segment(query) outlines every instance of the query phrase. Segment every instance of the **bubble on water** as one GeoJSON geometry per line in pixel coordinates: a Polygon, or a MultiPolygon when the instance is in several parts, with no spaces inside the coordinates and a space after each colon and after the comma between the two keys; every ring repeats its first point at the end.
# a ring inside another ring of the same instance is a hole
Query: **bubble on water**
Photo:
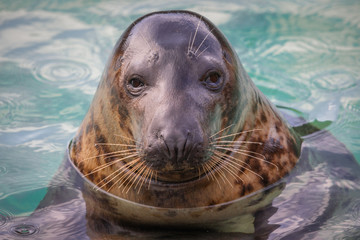
{"type": "Polygon", "coordinates": [[[10,232],[15,235],[20,236],[28,236],[36,234],[39,230],[39,228],[33,225],[29,224],[19,224],[21,225],[17,225],[10,228],[10,232]]]}

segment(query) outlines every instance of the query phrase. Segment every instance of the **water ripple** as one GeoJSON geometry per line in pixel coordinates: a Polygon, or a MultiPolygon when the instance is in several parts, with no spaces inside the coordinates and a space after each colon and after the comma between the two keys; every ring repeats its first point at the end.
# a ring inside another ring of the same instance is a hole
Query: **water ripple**
{"type": "Polygon", "coordinates": [[[0,228],[6,224],[13,218],[13,214],[5,210],[1,209],[0,210],[0,228]]]}
{"type": "Polygon", "coordinates": [[[0,166],[0,176],[3,175],[5,175],[8,171],[6,167],[4,166],[0,166]]]}
{"type": "Polygon", "coordinates": [[[22,223],[24,224],[17,225],[10,228],[10,232],[15,235],[18,236],[28,236],[33,235],[39,232],[39,228],[38,227],[31,224],[26,224],[22,223]]]}
{"type": "Polygon", "coordinates": [[[317,87],[322,90],[334,91],[338,91],[347,89],[352,88],[357,86],[357,77],[355,73],[353,72],[342,69],[333,69],[326,71],[322,71],[322,72],[312,77],[311,82],[317,87]]]}
{"type": "Polygon", "coordinates": [[[89,65],[85,63],[74,60],[56,59],[47,59],[45,60],[39,61],[35,63],[35,67],[33,69],[34,75],[36,78],[38,80],[45,83],[58,85],[63,88],[71,87],[75,87],[78,83],[89,79],[92,73],[92,71],[89,65]]]}

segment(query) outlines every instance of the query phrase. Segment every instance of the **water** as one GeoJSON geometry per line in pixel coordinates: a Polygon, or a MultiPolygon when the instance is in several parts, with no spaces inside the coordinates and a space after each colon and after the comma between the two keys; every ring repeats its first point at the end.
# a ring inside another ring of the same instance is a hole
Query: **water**
{"type": "MultiPolygon", "coordinates": [[[[30,215],[46,193],[48,184],[61,162],[68,142],[74,134],[88,108],[108,56],[121,33],[136,18],[151,11],[170,9],[184,9],[196,11],[213,21],[223,32],[237,52],[247,71],[257,86],[277,105],[292,109],[308,121],[317,122],[344,144],[360,163],[360,1],[250,1],[229,1],[225,3],[217,1],[165,1],[155,3],[151,1],[87,1],[4,1],[0,2],[0,194],[0,230],[5,230],[14,236],[35,235],[50,229],[38,229],[37,223],[27,222],[15,226],[13,219],[30,215]]],[[[360,204],[356,198],[350,198],[346,214],[351,214],[351,219],[341,224],[334,217],[334,236],[350,237],[357,236],[354,229],[359,226],[360,204]]],[[[66,217],[70,213],[60,212],[59,216],[66,217]]],[[[72,232],[77,230],[67,226],[72,232]]]]}

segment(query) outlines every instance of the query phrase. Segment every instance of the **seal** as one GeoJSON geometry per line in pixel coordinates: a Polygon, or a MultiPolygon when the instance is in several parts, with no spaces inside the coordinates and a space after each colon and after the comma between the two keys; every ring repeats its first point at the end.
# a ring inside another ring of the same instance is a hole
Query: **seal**
{"type": "Polygon", "coordinates": [[[160,208],[193,208],[210,206],[229,202],[253,193],[277,182],[292,170],[299,158],[301,141],[273,106],[257,88],[248,76],[231,46],[217,27],[204,17],[192,12],[184,11],[154,12],[138,19],[125,31],[116,44],[105,69],[90,108],[69,147],[69,157],[80,172],[99,189],[130,202],[160,208]]]}

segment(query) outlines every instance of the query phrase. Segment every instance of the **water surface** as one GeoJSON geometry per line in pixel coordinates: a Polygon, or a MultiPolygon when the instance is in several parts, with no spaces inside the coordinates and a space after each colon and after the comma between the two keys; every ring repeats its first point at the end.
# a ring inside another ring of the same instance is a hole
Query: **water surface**
{"type": "MultiPolygon", "coordinates": [[[[317,122],[344,144],[360,163],[360,1],[229,1],[225,3],[217,1],[158,1],[58,1],[0,1],[0,228],[11,228],[11,218],[30,215],[46,193],[48,184],[61,162],[68,142],[74,134],[88,108],[109,54],[118,37],[133,20],[151,11],[171,9],[183,9],[196,11],[210,19],[220,28],[231,43],[254,82],[275,105],[292,109],[309,122],[317,122]]],[[[348,203],[354,205],[354,214],[359,217],[360,203],[348,203]]]]}

